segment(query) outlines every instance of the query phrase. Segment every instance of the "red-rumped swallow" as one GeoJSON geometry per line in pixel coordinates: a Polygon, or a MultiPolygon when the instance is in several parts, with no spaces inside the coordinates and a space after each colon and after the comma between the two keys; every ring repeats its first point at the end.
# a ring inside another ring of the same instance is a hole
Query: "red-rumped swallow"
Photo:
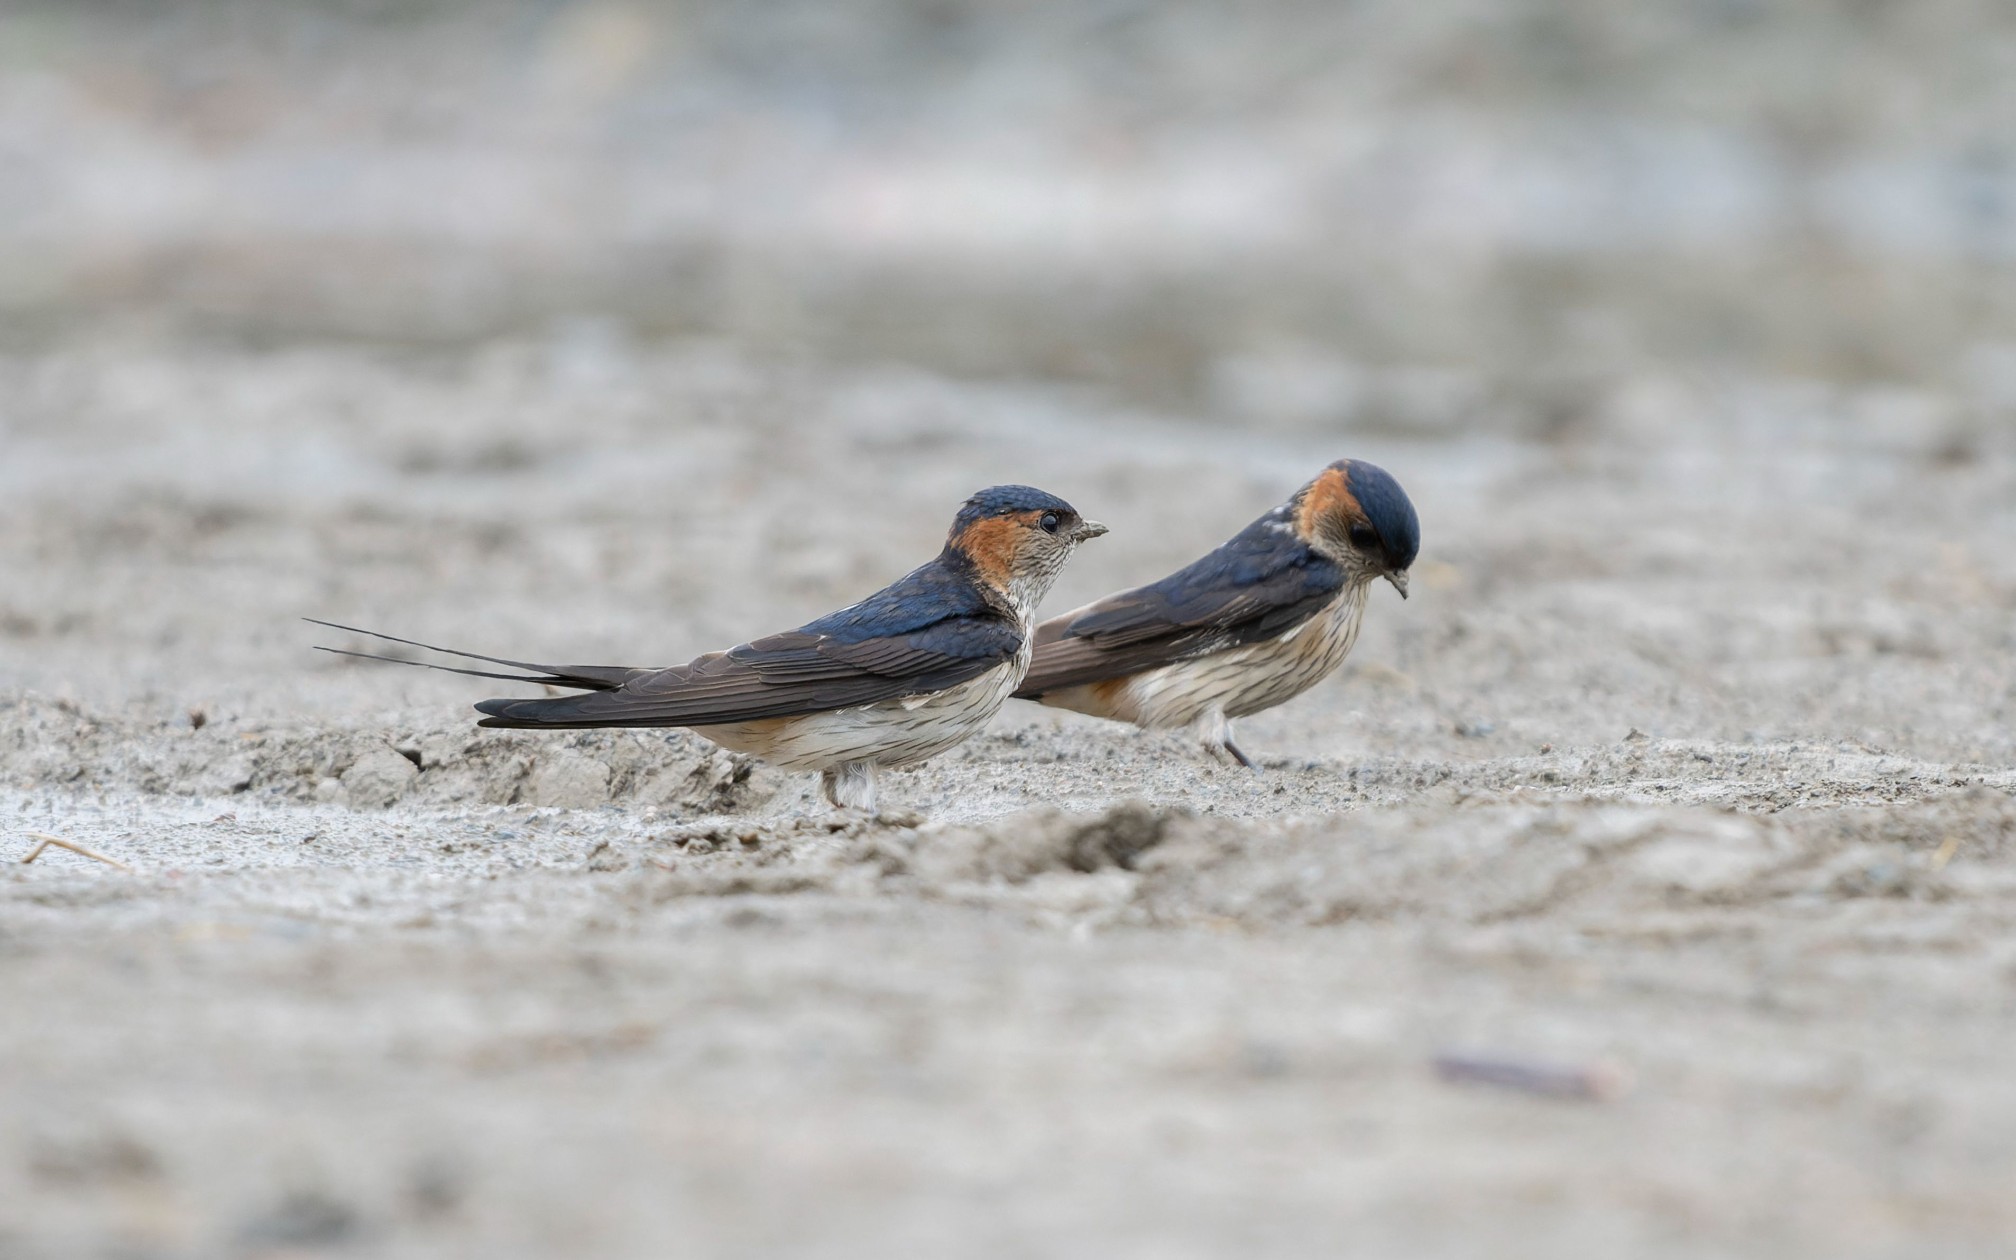
{"type": "Polygon", "coordinates": [[[479,702],[480,726],[519,728],[687,727],[729,749],[755,755],[786,769],[820,772],[825,799],[836,807],[875,811],[877,770],[915,764],[952,748],[985,726],[1019,684],[1032,661],[1034,610],[1078,544],[1108,531],[1050,493],[1012,484],[982,490],[965,502],[938,557],[856,604],[790,630],[667,668],[543,665],[445,649],[326,622],[317,624],[532,673],[499,673],[326,648],[321,650],[484,677],[578,689],[586,694],[539,699],[495,699],[479,702]]]}
{"type": "Polygon", "coordinates": [[[1384,576],[1405,598],[1408,570],[1420,546],[1417,514],[1405,493],[1387,472],[1367,462],[1345,459],[1332,464],[1288,500],[1197,561],[1153,584],[1121,592],[1045,622],[1036,630],[1036,659],[1015,696],[1156,730],[1192,726],[1208,751],[1254,766],[1232,738],[1231,720],[1279,705],[1306,690],[1338,668],[1356,642],[1371,580],[1384,576]]]}

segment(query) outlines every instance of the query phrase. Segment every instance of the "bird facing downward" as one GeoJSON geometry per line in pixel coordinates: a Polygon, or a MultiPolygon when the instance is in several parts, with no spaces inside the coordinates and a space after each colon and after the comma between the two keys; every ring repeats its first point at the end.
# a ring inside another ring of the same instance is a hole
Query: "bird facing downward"
{"type": "Polygon", "coordinates": [[[1078,544],[1107,532],[1055,496],[1021,485],[980,490],[961,507],[940,555],[868,598],[800,627],[667,668],[542,665],[444,649],[325,622],[317,624],[532,673],[506,674],[330,649],[322,650],[485,677],[579,689],[583,694],[542,699],[493,699],[478,703],[482,726],[522,728],[686,727],[727,748],[759,756],[783,768],[821,772],[824,797],[836,807],[875,811],[877,769],[918,763],[959,744],[988,722],[1020,682],[1031,663],[1033,612],[1078,544]]]}
{"type": "Polygon", "coordinates": [[[1152,729],[1192,726],[1208,751],[1254,766],[1232,739],[1231,720],[1284,703],[1335,671],[1356,642],[1371,580],[1384,576],[1405,598],[1408,570],[1418,551],[1419,531],[1415,509],[1394,478],[1373,464],[1347,459],[1332,464],[1290,498],[1198,561],[1152,584],[1121,592],[1043,623],[1037,630],[1035,661],[1016,696],[1152,729]]]}

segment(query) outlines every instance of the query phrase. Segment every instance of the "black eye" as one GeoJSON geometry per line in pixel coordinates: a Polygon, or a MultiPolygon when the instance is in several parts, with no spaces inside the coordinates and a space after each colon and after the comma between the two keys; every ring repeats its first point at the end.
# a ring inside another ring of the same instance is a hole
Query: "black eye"
{"type": "Polygon", "coordinates": [[[1352,545],[1361,550],[1369,550],[1378,544],[1379,538],[1376,530],[1368,524],[1360,522],[1349,527],[1348,536],[1352,545]]]}
{"type": "Polygon", "coordinates": [[[1040,527],[1044,532],[1053,534],[1057,532],[1061,520],[1056,512],[1045,512],[1039,522],[1040,527]]]}

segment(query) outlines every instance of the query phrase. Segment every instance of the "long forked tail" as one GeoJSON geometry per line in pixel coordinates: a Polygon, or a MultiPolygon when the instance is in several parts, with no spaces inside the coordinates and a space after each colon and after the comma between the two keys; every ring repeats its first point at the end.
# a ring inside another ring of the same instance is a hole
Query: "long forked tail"
{"type": "Polygon", "coordinates": [[[450,649],[313,618],[303,618],[313,624],[467,660],[479,661],[532,672],[526,673],[507,673],[474,669],[389,655],[361,652],[318,645],[315,649],[337,655],[418,667],[470,676],[592,691],[614,690],[636,674],[650,671],[618,666],[556,666],[532,663],[450,649]]]}

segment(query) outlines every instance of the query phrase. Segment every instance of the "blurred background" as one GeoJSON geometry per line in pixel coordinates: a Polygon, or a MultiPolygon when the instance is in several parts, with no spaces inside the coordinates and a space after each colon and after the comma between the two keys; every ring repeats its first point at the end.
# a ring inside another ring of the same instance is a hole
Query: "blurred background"
{"type": "MultiPolygon", "coordinates": [[[[1721,734],[1796,733],[1842,694],[1841,658],[1883,657],[1848,728],[1894,740],[1896,676],[1995,645],[2016,588],[2016,12],[1991,0],[1664,0],[1356,0],[1350,3],[537,3],[13,2],[0,9],[0,444],[0,683],[116,700],[350,705],[303,683],[300,613],[380,625],[549,653],[674,660],[825,611],[924,558],[959,498],[987,480],[1040,483],[1116,526],[1066,577],[1058,607],[1183,564],[1342,454],[1386,462],[1422,507],[1428,571],[1397,643],[1377,609],[1366,653],[1411,673],[1495,615],[1463,690],[1502,679],[1508,653],[1549,658],[1536,735],[1564,689],[1611,697],[1574,736],[1707,726],[1654,701],[1723,670],[1733,706],[1721,734]],[[1638,635],[1628,674],[1602,676],[1574,635],[1616,644],[1638,635]],[[1768,662],[1801,689],[1757,700],[1768,662]]],[[[1992,715],[1963,715],[1962,752],[2002,746],[1992,715]]],[[[1952,706],[2010,690],[2000,677],[1956,683],[1952,706]]]]}
{"type": "Polygon", "coordinates": [[[527,332],[569,337],[586,356],[607,339],[728,336],[764,347],[1095,384],[1156,405],[1255,420],[1415,427],[1510,423],[1544,432],[1600,421],[1620,378],[1652,364],[1728,367],[1823,381],[1900,383],[2006,413],[2016,396],[2016,13],[1992,0],[1663,0],[1355,0],[1349,3],[716,3],[187,0],[171,4],[15,0],[0,11],[0,311],[15,345],[104,321],[266,343],[328,337],[438,346],[527,332]]]}

